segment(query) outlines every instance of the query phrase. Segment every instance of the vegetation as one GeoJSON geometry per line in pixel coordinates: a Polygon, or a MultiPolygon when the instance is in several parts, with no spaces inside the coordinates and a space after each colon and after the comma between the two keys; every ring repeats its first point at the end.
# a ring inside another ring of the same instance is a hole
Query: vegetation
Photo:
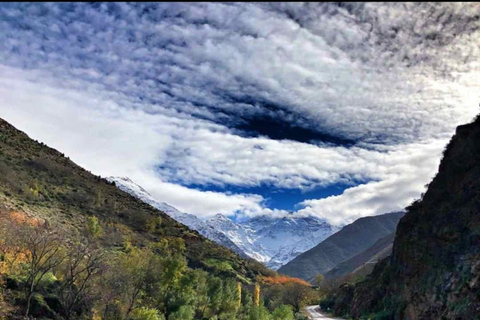
{"type": "Polygon", "coordinates": [[[16,211],[3,210],[1,216],[2,229],[0,236],[1,258],[0,262],[1,276],[4,284],[0,290],[3,297],[17,307],[16,314],[20,315],[46,318],[81,319],[234,319],[282,320],[295,319],[294,310],[298,311],[300,307],[311,300],[313,289],[295,281],[261,287],[259,283],[255,283],[253,290],[247,285],[235,280],[212,275],[203,270],[189,268],[183,254],[184,246],[166,241],[151,243],[145,247],[138,247],[126,241],[120,249],[106,249],[101,246],[102,238],[112,236],[105,232],[101,238],[92,233],[91,222],[77,233],[66,232],[61,226],[36,219],[16,211]],[[281,295],[271,295],[276,292],[281,295]]]}
{"type": "Polygon", "coordinates": [[[21,318],[25,316],[46,319],[114,319],[149,320],[224,319],[279,320],[300,319],[299,308],[315,299],[314,292],[307,283],[296,280],[287,280],[254,260],[242,258],[231,251],[214,243],[175,221],[165,214],[123,192],[107,181],[86,171],[55,150],[33,141],[0,118],[0,318],[21,318]]]}

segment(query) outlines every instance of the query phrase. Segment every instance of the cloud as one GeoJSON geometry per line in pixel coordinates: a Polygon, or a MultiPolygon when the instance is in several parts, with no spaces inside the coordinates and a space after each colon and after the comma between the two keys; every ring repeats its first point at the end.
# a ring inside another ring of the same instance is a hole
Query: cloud
{"type": "MultiPolygon", "coordinates": [[[[205,4],[113,4],[105,5],[83,4],[27,4],[2,6],[2,59],[9,64],[22,67],[46,69],[57,77],[83,79],[150,105],[146,111],[156,113],[159,106],[262,134],[262,128],[248,123],[259,117],[271,118],[286,125],[304,127],[341,138],[387,142],[419,139],[425,136],[442,134],[451,127],[448,120],[454,115],[463,121],[474,112],[464,97],[455,96],[454,73],[458,73],[457,80],[469,74],[478,74],[479,48],[471,44],[479,39],[478,6],[472,5],[372,5],[343,7],[329,4],[313,5],[284,4],[276,10],[257,4],[205,4]]],[[[470,94],[478,97],[472,89],[470,94]]]]}
{"type": "Polygon", "coordinates": [[[384,213],[402,210],[420,196],[426,189],[425,184],[430,182],[438,168],[440,156],[448,140],[434,140],[427,143],[417,143],[404,146],[391,152],[385,164],[386,169],[380,181],[373,181],[347,189],[341,195],[328,197],[323,199],[316,199],[306,200],[299,204],[302,208],[297,211],[296,215],[314,215],[325,219],[334,225],[340,225],[352,222],[360,217],[376,215],[384,213]]]}
{"type": "Polygon", "coordinates": [[[339,183],[353,185],[340,196],[304,201],[298,213],[319,215],[337,224],[362,216],[400,208],[418,196],[435,172],[441,149],[453,132],[456,125],[469,121],[478,111],[480,68],[480,7],[473,4],[385,4],[209,3],[187,4],[67,3],[19,4],[11,3],[0,6],[0,115],[32,136],[62,151],[78,163],[97,174],[129,176],[159,198],[182,210],[206,216],[221,212],[229,214],[285,214],[266,205],[262,195],[207,191],[211,187],[269,187],[307,190],[339,183]]]}
{"type": "MultiPolygon", "coordinates": [[[[112,101],[104,100],[99,96],[94,98],[77,91],[61,90],[29,81],[29,77],[35,79],[35,74],[15,69],[0,67],[0,106],[1,116],[34,138],[61,151],[88,170],[103,176],[115,176],[126,175],[139,182],[160,201],[165,201],[183,211],[194,213],[200,216],[208,217],[220,212],[229,215],[241,214],[248,215],[271,211],[263,206],[264,199],[259,195],[243,194],[229,194],[217,192],[201,191],[165,182],[154,169],[156,163],[167,156],[166,148],[173,143],[175,122],[164,120],[163,126],[159,117],[154,119],[142,112],[118,110],[118,106],[112,101]],[[164,133],[172,129],[172,136],[164,133]],[[156,130],[157,125],[162,128],[156,130]]],[[[188,125],[184,124],[183,129],[188,125]]]]}

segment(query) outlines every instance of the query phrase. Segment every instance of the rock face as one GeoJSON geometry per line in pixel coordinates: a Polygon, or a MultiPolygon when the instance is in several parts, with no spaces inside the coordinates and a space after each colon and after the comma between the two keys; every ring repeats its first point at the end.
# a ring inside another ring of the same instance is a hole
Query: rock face
{"type": "Polygon", "coordinates": [[[304,279],[311,282],[318,274],[324,274],[339,264],[351,258],[367,249],[371,246],[378,240],[394,232],[398,222],[404,213],[402,212],[395,212],[377,216],[361,218],[346,226],[313,248],[300,255],[279,269],[278,271],[283,274],[304,279]]]}
{"type": "Polygon", "coordinates": [[[349,298],[334,302],[333,308],[338,311],[348,309],[355,319],[374,312],[387,314],[393,319],[480,319],[480,116],[472,123],[458,127],[454,136],[448,145],[436,176],[422,199],[413,203],[398,226],[391,258],[378,265],[368,278],[353,288],[345,289],[343,293],[351,291],[349,298]]]}

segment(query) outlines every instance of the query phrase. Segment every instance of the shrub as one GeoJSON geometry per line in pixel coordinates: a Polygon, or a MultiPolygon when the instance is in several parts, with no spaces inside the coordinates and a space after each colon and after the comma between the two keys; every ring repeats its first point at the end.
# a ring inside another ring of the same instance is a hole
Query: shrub
{"type": "Polygon", "coordinates": [[[160,314],[158,310],[150,308],[143,307],[135,309],[132,313],[131,318],[133,320],[165,320],[164,314],[160,314]]]}

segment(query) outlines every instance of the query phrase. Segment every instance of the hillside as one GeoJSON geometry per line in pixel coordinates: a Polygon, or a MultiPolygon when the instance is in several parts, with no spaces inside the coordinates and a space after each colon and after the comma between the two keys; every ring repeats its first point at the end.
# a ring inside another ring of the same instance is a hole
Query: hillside
{"type": "Polygon", "coordinates": [[[13,209],[25,212],[32,216],[51,221],[67,227],[80,229],[85,225],[87,217],[97,216],[103,229],[114,231],[117,236],[102,239],[103,245],[110,247],[120,247],[127,238],[134,244],[142,246],[151,241],[157,242],[161,239],[178,238],[185,242],[186,249],[185,254],[190,267],[201,268],[215,274],[236,278],[246,282],[252,282],[257,275],[267,275],[272,273],[261,264],[251,259],[243,259],[237,254],[205,238],[198,233],[177,222],[166,214],[119,189],[113,184],[104,179],[94,175],[77,165],[61,153],[35,141],[0,118],[0,201],[13,209]]]}
{"type": "Polygon", "coordinates": [[[339,314],[348,313],[355,318],[374,313],[382,314],[391,319],[479,319],[480,309],[480,153],[480,116],[475,121],[466,125],[459,126],[445,151],[436,176],[430,184],[423,198],[413,203],[399,224],[394,242],[392,257],[380,263],[366,280],[354,286],[346,286],[339,292],[331,296],[329,306],[339,314]]]}
{"type": "Polygon", "coordinates": [[[334,279],[338,279],[354,273],[360,273],[364,275],[371,272],[373,270],[373,266],[379,261],[385,258],[391,254],[395,234],[391,232],[391,234],[376,241],[371,247],[349,259],[339,264],[324,274],[325,280],[334,279]]]}
{"type": "Polygon", "coordinates": [[[173,219],[165,213],[123,191],[110,182],[83,169],[57,151],[33,140],[0,118],[0,319],[107,319],[130,320],[231,319],[284,320],[302,318],[299,312],[302,307],[317,300],[316,292],[304,281],[279,275],[253,259],[245,259],[230,250],[211,241],[173,219]]]}
{"type": "Polygon", "coordinates": [[[362,252],[371,246],[378,240],[394,232],[398,222],[404,213],[402,212],[395,212],[377,216],[361,218],[346,226],[313,248],[300,255],[284,266],[279,269],[278,272],[287,275],[304,279],[311,282],[318,274],[323,274],[336,266],[340,263],[362,252]]]}
{"type": "Polygon", "coordinates": [[[145,190],[142,187],[135,183],[127,177],[108,177],[107,180],[114,183],[120,189],[165,213],[172,218],[193,230],[198,231],[203,236],[237,253],[242,257],[247,258],[247,256],[237,245],[221,232],[212,227],[196,216],[188,213],[182,212],[166,203],[158,201],[154,198],[145,190]]]}

